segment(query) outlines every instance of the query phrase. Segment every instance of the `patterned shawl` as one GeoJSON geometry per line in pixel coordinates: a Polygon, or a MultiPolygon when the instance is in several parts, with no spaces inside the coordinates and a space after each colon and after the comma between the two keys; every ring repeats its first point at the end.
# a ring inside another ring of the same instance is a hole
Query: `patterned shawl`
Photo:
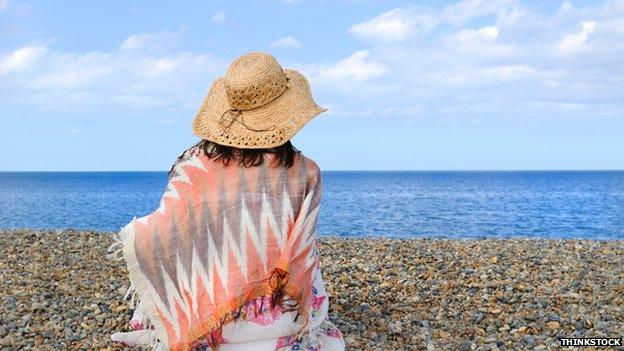
{"type": "Polygon", "coordinates": [[[271,295],[271,305],[295,311],[307,321],[313,274],[318,262],[314,254],[321,185],[320,171],[314,162],[300,154],[296,155],[294,167],[288,168],[271,166],[272,155],[265,155],[265,162],[260,166],[246,168],[233,161],[227,167],[222,162],[209,159],[195,147],[184,153],[172,170],[167,187],[158,209],[145,217],[135,219],[124,227],[119,234],[119,243],[128,267],[134,292],[130,294],[141,302],[136,306],[143,309],[155,331],[152,342],[156,349],[188,350],[201,341],[216,348],[221,341],[221,325],[241,318],[241,308],[245,303],[262,296],[271,295]]]}

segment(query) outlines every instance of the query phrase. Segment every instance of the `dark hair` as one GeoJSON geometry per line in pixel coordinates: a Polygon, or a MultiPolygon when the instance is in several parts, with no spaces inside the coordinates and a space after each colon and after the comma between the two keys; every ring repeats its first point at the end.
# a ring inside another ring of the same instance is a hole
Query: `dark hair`
{"type": "Polygon", "coordinates": [[[171,174],[176,164],[193,154],[202,153],[215,162],[221,162],[227,166],[233,160],[238,161],[238,164],[247,167],[261,166],[264,162],[264,154],[270,154],[276,155],[271,163],[275,167],[282,167],[289,168],[293,166],[296,154],[301,152],[294,147],[289,140],[284,144],[273,148],[251,149],[242,149],[230,146],[221,145],[208,140],[203,140],[183,152],[178,158],[172,167],[169,173],[171,174]]]}
{"type": "Polygon", "coordinates": [[[264,162],[264,154],[274,154],[275,156],[272,162],[272,166],[289,168],[293,166],[295,155],[300,152],[288,140],[285,144],[272,148],[250,149],[242,149],[230,146],[221,145],[207,140],[202,140],[198,145],[207,157],[216,161],[221,161],[227,166],[233,159],[238,161],[238,164],[247,167],[261,166],[264,162]]]}

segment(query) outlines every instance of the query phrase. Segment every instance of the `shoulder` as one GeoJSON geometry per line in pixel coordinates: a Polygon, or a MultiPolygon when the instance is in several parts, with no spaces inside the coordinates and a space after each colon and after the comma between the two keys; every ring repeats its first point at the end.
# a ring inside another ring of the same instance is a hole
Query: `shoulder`
{"type": "Polygon", "coordinates": [[[300,153],[299,156],[301,157],[301,161],[306,171],[307,175],[308,181],[316,182],[320,182],[322,177],[320,168],[316,162],[312,159],[300,153]]]}
{"type": "Polygon", "coordinates": [[[171,179],[177,174],[175,173],[183,172],[182,168],[186,166],[193,166],[197,168],[205,168],[205,163],[203,159],[205,156],[199,143],[190,147],[182,152],[173,163],[169,171],[169,179],[171,179]]]}
{"type": "Polygon", "coordinates": [[[299,155],[306,168],[309,173],[313,173],[320,174],[320,168],[316,162],[312,159],[306,156],[302,153],[299,154],[299,155]]]}

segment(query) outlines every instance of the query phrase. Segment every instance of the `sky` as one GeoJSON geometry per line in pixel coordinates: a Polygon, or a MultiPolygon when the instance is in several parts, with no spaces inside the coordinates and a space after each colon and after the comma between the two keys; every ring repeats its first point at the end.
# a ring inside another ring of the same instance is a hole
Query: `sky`
{"type": "Polygon", "coordinates": [[[34,1],[0,0],[0,171],[167,171],[179,153],[197,141],[190,124],[213,80],[224,74],[231,60],[252,50],[273,53],[283,67],[299,70],[309,78],[316,103],[329,108],[295,136],[292,143],[326,170],[529,170],[624,169],[624,1],[414,1],[358,0],[310,1],[303,0],[213,1],[34,1]]]}

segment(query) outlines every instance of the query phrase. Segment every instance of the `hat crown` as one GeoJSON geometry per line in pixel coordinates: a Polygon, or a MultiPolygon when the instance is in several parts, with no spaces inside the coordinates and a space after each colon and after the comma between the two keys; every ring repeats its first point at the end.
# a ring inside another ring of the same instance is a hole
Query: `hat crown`
{"type": "Polygon", "coordinates": [[[263,53],[251,53],[240,57],[233,61],[228,70],[224,78],[227,98],[232,107],[239,110],[249,110],[263,106],[274,100],[285,92],[288,87],[288,80],[284,71],[275,58],[269,54],[263,53]]]}

